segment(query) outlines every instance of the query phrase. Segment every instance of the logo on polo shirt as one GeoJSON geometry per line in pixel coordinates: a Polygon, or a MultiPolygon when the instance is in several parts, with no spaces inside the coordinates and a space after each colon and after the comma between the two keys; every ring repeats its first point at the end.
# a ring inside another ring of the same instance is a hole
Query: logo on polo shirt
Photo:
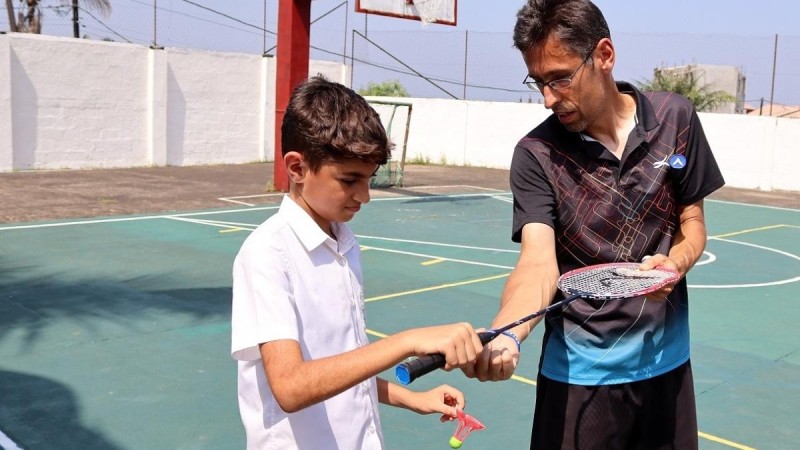
{"type": "Polygon", "coordinates": [[[669,159],[669,166],[674,169],[679,170],[683,169],[686,165],[686,157],[683,155],[678,154],[672,155],[669,159]]]}
{"type": "Polygon", "coordinates": [[[670,167],[677,170],[682,170],[686,165],[686,157],[683,155],[675,154],[670,156],[665,157],[663,160],[653,163],[653,168],[660,168],[666,166],[670,167]]]}

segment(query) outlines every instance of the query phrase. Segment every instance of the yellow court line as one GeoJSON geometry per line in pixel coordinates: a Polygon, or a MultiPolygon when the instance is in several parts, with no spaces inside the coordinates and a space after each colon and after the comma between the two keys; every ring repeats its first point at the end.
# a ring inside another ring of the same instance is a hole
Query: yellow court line
{"type": "Polygon", "coordinates": [[[219,233],[227,233],[243,231],[251,231],[249,230],[244,228],[232,227],[233,228],[228,228],[221,230],[219,230],[219,233]]]}
{"type": "Polygon", "coordinates": [[[398,297],[447,288],[471,284],[503,278],[509,276],[511,273],[477,279],[454,283],[450,283],[407,291],[373,297],[366,299],[365,302],[369,302],[388,299],[398,297]]]}
{"type": "Polygon", "coordinates": [[[785,227],[796,228],[800,228],[798,227],[786,224],[779,224],[775,225],[745,230],[719,235],[709,237],[711,238],[724,238],[748,233],[767,230],[772,229],[785,227]]]}
{"type": "Polygon", "coordinates": [[[702,432],[698,432],[698,436],[708,440],[732,447],[737,449],[744,450],[756,450],[755,448],[736,443],[725,439],[702,432]]]}
{"type": "Polygon", "coordinates": [[[446,260],[441,258],[437,258],[432,260],[426,261],[421,263],[421,265],[426,266],[440,263],[446,261],[446,260]]]}
{"type": "Polygon", "coordinates": [[[384,338],[388,337],[388,335],[369,329],[366,330],[367,334],[369,334],[375,336],[379,338],[384,338]]]}

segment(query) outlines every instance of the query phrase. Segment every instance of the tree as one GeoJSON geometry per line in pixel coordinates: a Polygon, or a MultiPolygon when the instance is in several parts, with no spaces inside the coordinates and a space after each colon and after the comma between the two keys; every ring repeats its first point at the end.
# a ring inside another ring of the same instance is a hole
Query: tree
{"type": "Polygon", "coordinates": [[[399,80],[392,80],[390,81],[386,81],[379,83],[374,83],[372,82],[368,83],[367,87],[359,89],[358,93],[363,96],[375,96],[398,97],[408,97],[409,95],[408,91],[403,87],[399,80]]]}
{"type": "MultiPolygon", "coordinates": [[[[12,0],[5,1],[9,17],[9,26],[11,31],[41,34],[42,18],[41,11],[39,6],[42,0],[18,0],[24,5],[24,14],[21,10],[16,21],[15,21],[12,13],[13,9],[12,0]]],[[[73,11],[74,33],[75,37],[78,37],[78,10],[83,7],[82,4],[88,9],[92,9],[106,16],[111,12],[111,5],[110,0],[57,0],[63,6],[69,5],[73,11]]]]}
{"type": "Polygon", "coordinates": [[[736,97],[727,92],[721,90],[711,91],[708,85],[701,85],[693,70],[677,71],[656,70],[653,79],[648,81],[637,82],[638,87],[644,91],[665,91],[674,92],[684,96],[692,103],[697,111],[709,111],[722,104],[736,101],[736,97]]]}

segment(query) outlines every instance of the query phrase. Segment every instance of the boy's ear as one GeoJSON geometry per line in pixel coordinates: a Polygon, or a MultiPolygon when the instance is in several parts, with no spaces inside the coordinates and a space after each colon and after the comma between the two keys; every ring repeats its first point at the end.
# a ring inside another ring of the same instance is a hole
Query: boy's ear
{"type": "Polygon", "coordinates": [[[301,183],[308,169],[307,165],[304,160],[303,155],[298,152],[290,151],[285,154],[283,158],[289,180],[295,183],[301,183]]]}

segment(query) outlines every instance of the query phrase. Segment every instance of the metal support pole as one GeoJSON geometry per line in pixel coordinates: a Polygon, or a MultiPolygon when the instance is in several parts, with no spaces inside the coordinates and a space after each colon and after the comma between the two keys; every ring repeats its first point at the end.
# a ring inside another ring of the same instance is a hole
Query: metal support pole
{"type": "Polygon", "coordinates": [[[773,66],[772,75],[772,79],[770,100],[769,115],[772,116],[773,112],[774,95],[775,83],[776,70],[777,56],[778,38],[778,34],[775,35],[774,48],[773,66]]]}
{"type": "Polygon", "coordinates": [[[278,36],[276,60],[277,65],[275,105],[276,109],[275,118],[274,177],[274,189],[285,192],[289,189],[288,175],[284,166],[281,148],[281,128],[286,109],[293,89],[308,77],[310,46],[310,24],[311,0],[279,0],[278,23],[278,36]]]}

